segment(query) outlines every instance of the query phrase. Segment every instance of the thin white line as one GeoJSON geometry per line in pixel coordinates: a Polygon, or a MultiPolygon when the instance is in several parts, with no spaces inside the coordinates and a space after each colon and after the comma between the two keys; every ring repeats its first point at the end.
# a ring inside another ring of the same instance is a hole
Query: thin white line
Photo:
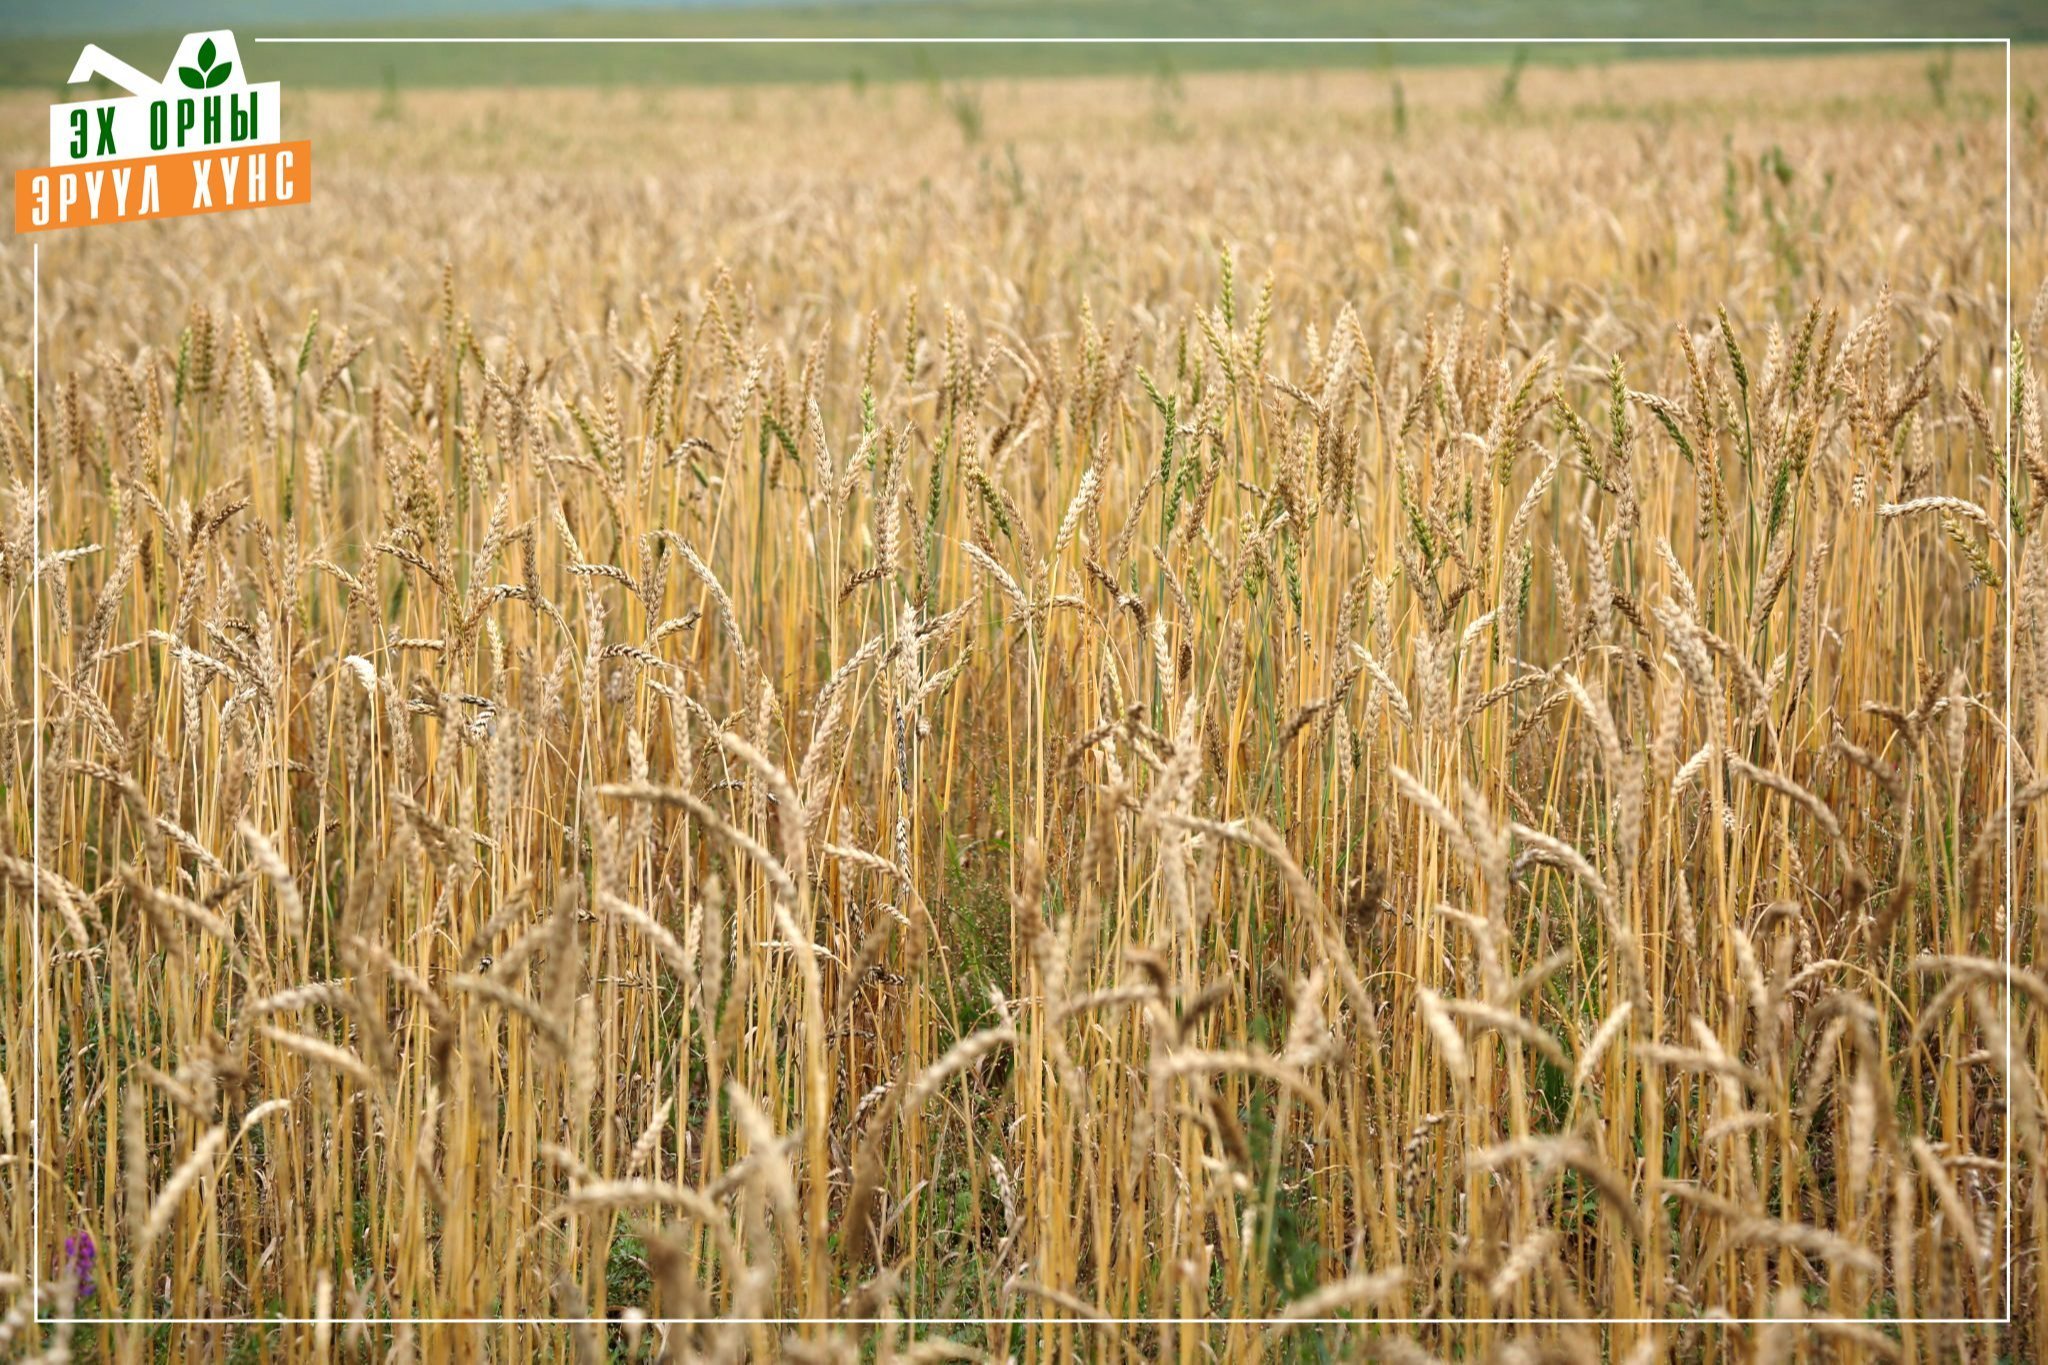
{"type": "Polygon", "coordinates": [[[43,964],[40,949],[41,898],[40,833],[42,758],[42,735],[40,637],[40,377],[40,242],[32,244],[32,507],[32,542],[30,588],[32,652],[32,787],[31,834],[33,890],[29,922],[31,941],[32,992],[29,1066],[32,1074],[32,1114],[30,1122],[30,1171],[32,1222],[30,1284],[32,1313],[41,1321],[40,1264],[42,1245],[40,1216],[41,1160],[40,1026],[42,1011],[43,964]]]}
{"type": "Polygon", "coordinates": [[[533,45],[598,47],[655,43],[704,47],[791,47],[805,43],[835,43],[857,47],[1025,47],[1153,47],[1175,43],[1189,47],[1322,47],[1329,45],[1426,45],[1430,47],[1547,47],[1552,44],[1594,48],[1617,43],[1729,47],[1925,47],[1939,43],[1978,43],[2011,47],[2011,39],[1819,39],[1814,37],[1671,39],[1639,37],[1459,37],[1455,39],[1394,39],[1390,37],[1222,37],[1215,35],[1128,37],[1097,35],[1091,37],[899,37],[892,35],[839,35],[752,37],[724,33],[651,37],[330,37],[256,37],[251,43],[382,43],[386,45],[533,45]]]}
{"type": "MultiPolygon", "coordinates": [[[[2012,1168],[2013,1140],[2011,1090],[2014,1084],[2012,1028],[2012,939],[2016,905],[2015,862],[2016,831],[2008,813],[2005,838],[2006,896],[2003,954],[2006,967],[2002,989],[2005,1021],[2005,1101],[2003,1150],[2004,1276],[2004,1321],[2009,1324],[2014,1312],[2012,1168]]],[[[2004,484],[2008,501],[2008,524],[2014,494],[2014,473],[2009,458],[2012,447],[2011,415],[2014,382],[2012,308],[2012,92],[2011,41],[2005,45],[2005,191],[2004,332],[2001,348],[2006,351],[2007,391],[2004,407],[2007,425],[2007,450],[1999,454],[2006,462],[2004,484]]],[[[2014,798],[2014,763],[2017,745],[2013,724],[2014,565],[2008,563],[2005,578],[2005,677],[2006,721],[2005,807],[2010,813],[2014,798]]]]}
{"type": "MultiPolygon", "coordinates": [[[[901,1325],[1023,1325],[1066,1322],[1076,1326],[1199,1325],[1343,1325],[1356,1326],[1488,1324],[1513,1325],[1769,1325],[1794,1321],[1809,1324],[1855,1322],[1880,1327],[1895,1325],[2000,1325],[2009,1319],[1985,1317],[1870,1318],[1822,1317],[1795,1319],[1760,1317],[1483,1317],[1479,1318],[1373,1317],[1262,1317],[1240,1318],[1200,1317],[1120,1318],[1032,1317],[916,1317],[887,1319],[901,1325]]],[[[243,1317],[203,1318],[58,1317],[39,1319],[45,1323],[116,1325],[312,1325],[389,1324],[490,1326],[592,1324],[620,1326],[627,1320],[622,1317],[596,1318],[582,1317],[498,1318],[460,1317],[407,1318],[397,1317],[243,1317]]],[[[645,1324],[732,1325],[880,1325],[883,1320],[873,1317],[650,1317],[639,1319],[645,1324]]]]}

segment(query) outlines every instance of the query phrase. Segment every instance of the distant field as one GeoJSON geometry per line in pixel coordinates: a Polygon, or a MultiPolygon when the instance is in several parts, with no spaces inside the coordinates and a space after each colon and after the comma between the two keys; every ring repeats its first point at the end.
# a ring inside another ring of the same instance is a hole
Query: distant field
{"type": "MultiPolygon", "coordinates": [[[[961,5],[912,0],[908,3],[747,7],[692,11],[585,11],[428,19],[350,18],[236,25],[241,36],[532,37],[642,37],[891,38],[901,44],[508,47],[479,45],[261,48],[263,75],[297,83],[335,86],[869,81],[1026,75],[1499,62],[1594,63],[1655,54],[1659,49],[1593,42],[1523,52],[1511,40],[1534,29],[1558,38],[1803,38],[1825,35],[1908,38],[2009,37],[2022,41],[2048,41],[2048,10],[2010,0],[1918,7],[1898,0],[1782,6],[1748,0],[1725,6],[1690,0],[1652,7],[1612,0],[1575,0],[1526,16],[1502,7],[1440,7],[1409,0],[1373,6],[1369,23],[1350,7],[1323,0],[1297,5],[1268,0],[1232,6],[1189,0],[1154,5],[1128,0],[1001,0],[961,5]],[[1501,47],[1399,46],[1369,40],[1313,46],[1174,44],[1184,37],[1356,37],[1502,38],[1501,47]],[[926,37],[1134,37],[1145,41],[1110,45],[950,46],[915,42],[926,37]]],[[[84,40],[112,44],[114,35],[96,31],[67,37],[24,37],[0,46],[0,85],[55,87],[84,40]]],[[[183,29],[166,29],[122,35],[117,49],[146,69],[166,61],[183,29]]]]}

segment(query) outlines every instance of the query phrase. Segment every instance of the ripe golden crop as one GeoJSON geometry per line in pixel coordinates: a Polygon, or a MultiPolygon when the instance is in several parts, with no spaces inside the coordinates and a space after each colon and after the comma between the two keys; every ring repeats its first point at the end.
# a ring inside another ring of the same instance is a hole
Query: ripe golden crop
{"type": "Polygon", "coordinates": [[[183,1329],[168,1350],[497,1358],[1701,1360],[2030,1358],[2044,1334],[2039,892],[2048,851],[2048,559],[2042,552],[2040,209],[2016,202],[2014,316],[2006,311],[2003,63],[1961,56],[1931,98],[1916,55],[1532,68],[1503,100],[1497,71],[1441,72],[1362,73],[695,93],[299,95],[288,118],[321,148],[320,193],[307,208],[89,232],[43,248],[40,446],[29,435],[26,308],[5,323],[0,820],[0,1185],[11,1348],[154,1359],[163,1336],[99,1318],[287,1316],[292,1326],[183,1329]],[[346,1318],[606,1317],[602,1327],[420,1326],[346,1318]]]}

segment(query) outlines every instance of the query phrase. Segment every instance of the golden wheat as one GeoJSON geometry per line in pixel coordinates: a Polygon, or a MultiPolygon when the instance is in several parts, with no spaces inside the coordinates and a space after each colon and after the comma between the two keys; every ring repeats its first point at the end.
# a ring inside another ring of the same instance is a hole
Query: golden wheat
{"type": "Polygon", "coordinates": [[[352,96],[306,96],[332,174],[310,208],[49,247],[38,447],[19,383],[0,401],[6,606],[0,1181],[13,1246],[0,1347],[131,1360],[229,1350],[226,1327],[174,1339],[102,1318],[287,1317],[233,1344],[276,1358],[744,1358],[2021,1359],[2048,1340],[2036,897],[2048,858],[2048,566],[2034,533],[2048,488],[2036,364],[2048,299],[2004,329],[1997,71],[1959,60],[1940,108],[1896,97],[1905,57],[1534,71],[1510,120],[1463,71],[1412,77],[1402,141],[1377,76],[1201,78],[1199,100],[1131,81],[993,90],[983,144],[912,90],[719,95],[417,96],[394,127],[352,96]],[[650,138],[687,125],[698,161],[654,172],[573,132],[594,114],[650,138]],[[382,1319],[603,1318],[546,1330],[382,1319]]]}

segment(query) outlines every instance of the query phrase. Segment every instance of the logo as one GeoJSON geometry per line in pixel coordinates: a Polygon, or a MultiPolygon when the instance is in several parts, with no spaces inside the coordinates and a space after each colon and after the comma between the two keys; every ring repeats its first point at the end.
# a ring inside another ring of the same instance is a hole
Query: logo
{"type": "Polygon", "coordinates": [[[130,93],[121,97],[55,104],[50,111],[50,165],[15,172],[15,231],[21,233],[307,203],[312,191],[311,143],[282,141],[279,82],[249,83],[231,31],[186,34],[163,80],[156,81],[97,46],[87,44],[69,76],[72,84],[103,77],[130,93]]]}

